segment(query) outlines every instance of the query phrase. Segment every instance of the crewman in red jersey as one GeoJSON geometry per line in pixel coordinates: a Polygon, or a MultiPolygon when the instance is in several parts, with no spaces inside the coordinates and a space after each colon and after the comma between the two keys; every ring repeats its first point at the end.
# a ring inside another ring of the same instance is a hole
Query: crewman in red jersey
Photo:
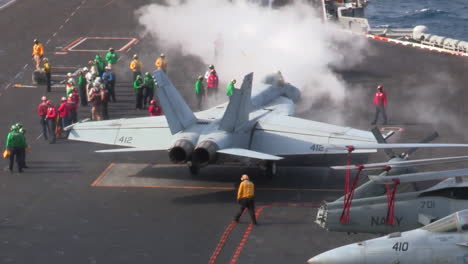
{"type": "Polygon", "coordinates": [[[49,143],[52,144],[54,144],[56,140],[56,133],[55,135],[56,125],[57,113],[56,108],[55,108],[50,100],[48,100],[47,103],[47,109],[46,118],[48,125],[50,135],[50,139],[49,143]]]}
{"type": "Polygon", "coordinates": [[[383,90],[383,85],[379,85],[377,88],[377,92],[375,94],[374,98],[373,103],[376,107],[376,110],[374,120],[372,123],[372,126],[376,124],[378,120],[379,114],[382,113],[384,121],[383,124],[387,124],[387,117],[386,113],[387,99],[386,93],[383,90]]]}
{"type": "Polygon", "coordinates": [[[40,123],[42,130],[42,135],[46,141],[47,139],[48,141],[48,137],[47,133],[48,127],[46,119],[48,105],[47,107],[47,100],[46,96],[42,96],[41,98],[41,102],[38,106],[38,107],[37,111],[40,118],[40,123]]]}

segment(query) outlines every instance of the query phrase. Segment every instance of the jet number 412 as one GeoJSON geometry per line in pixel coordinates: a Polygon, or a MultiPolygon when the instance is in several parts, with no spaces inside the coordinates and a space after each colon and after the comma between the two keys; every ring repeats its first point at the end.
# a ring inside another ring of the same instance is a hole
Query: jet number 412
{"type": "Polygon", "coordinates": [[[324,151],[324,146],[319,144],[314,144],[309,148],[313,151],[320,152],[324,151]]]}
{"type": "Polygon", "coordinates": [[[118,141],[118,142],[128,144],[132,144],[133,140],[133,137],[127,137],[123,136],[119,138],[118,141]]]}

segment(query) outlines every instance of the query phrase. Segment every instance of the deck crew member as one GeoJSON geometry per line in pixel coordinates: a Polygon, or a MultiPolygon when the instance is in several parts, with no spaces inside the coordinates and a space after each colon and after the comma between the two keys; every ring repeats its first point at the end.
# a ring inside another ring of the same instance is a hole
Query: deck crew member
{"type": "Polygon", "coordinates": [[[47,110],[48,107],[46,101],[47,103],[47,98],[44,96],[41,97],[41,102],[38,106],[37,111],[40,118],[40,123],[42,131],[42,135],[46,141],[47,139],[48,141],[48,135],[47,133],[48,129],[48,125],[46,120],[47,110]]]}
{"type": "Polygon", "coordinates": [[[51,100],[47,100],[47,109],[46,118],[49,130],[50,139],[49,142],[50,144],[54,144],[56,140],[56,133],[55,135],[57,114],[56,108],[53,105],[51,100]]]}
{"type": "Polygon", "coordinates": [[[138,75],[133,83],[133,86],[136,97],[136,109],[140,110],[142,109],[143,97],[143,80],[140,75],[138,75]]]}
{"type": "Polygon", "coordinates": [[[206,97],[206,89],[204,88],[203,79],[204,79],[203,76],[199,75],[195,83],[195,93],[197,97],[197,104],[198,110],[201,110],[202,108],[203,99],[206,97]]]}
{"type": "Polygon", "coordinates": [[[20,133],[18,128],[16,125],[12,125],[10,133],[7,135],[6,144],[6,148],[9,152],[10,153],[9,158],[10,159],[9,166],[9,170],[13,172],[13,167],[16,156],[17,167],[18,165],[18,170],[20,173],[23,171],[22,162],[22,156],[25,150],[26,146],[25,138],[23,134],[20,133]]]}
{"type": "Polygon", "coordinates": [[[373,126],[377,123],[379,115],[382,113],[384,121],[383,124],[387,124],[387,117],[386,113],[387,99],[386,93],[383,90],[383,85],[379,85],[377,88],[377,92],[376,92],[374,97],[373,104],[376,106],[376,110],[374,119],[372,123],[373,126]]]}
{"type": "Polygon", "coordinates": [[[113,48],[109,48],[108,52],[106,54],[105,58],[108,65],[107,66],[111,67],[116,64],[119,58],[117,54],[113,48]]]}
{"type": "Polygon", "coordinates": [[[44,49],[42,44],[36,39],[34,39],[34,43],[32,51],[32,56],[35,63],[36,70],[39,70],[40,68],[40,63],[42,58],[44,54],[44,49]]]}
{"type": "Polygon", "coordinates": [[[228,85],[226,89],[226,94],[229,98],[230,97],[233,95],[235,87],[236,81],[234,78],[228,85]]]}
{"type": "Polygon", "coordinates": [[[141,77],[142,72],[143,64],[139,61],[138,56],[139,55],[135,54],[133,55],[133,59],[130,64],[129,67],[131,70],[133,74],[132,81],[135,81],[137,76],[140,75],[141,77]]]}
{"type": "Polygon", "coordinates": [[[249,179],[248,175],[244,174],[241,178],[241,183],[239,186],[237,196],[238,203],[240,204],[240,210],[235,217],[234,221],[239,222],[239,220],[241,216],[245,209],[248,209],[248,211],[250,215],[252,223],[256,225],[257,223],[255,214],[254,191],[254,185],[249,179]]]}
{"type": "Polygon", "coordinates": [[[43,58],[43,68],[45,73],[46,79],[46,84],[47,92],[51,92],[51,66],[47,58],[43,58]]]}
{"type": "Polygon", "coordinates": [[[163,70],[167,75],[167,71],[168,63],[165,57],[165,54],[161,52],[160,57],[157,58],[155,62],[156,69],[161,70],[163,70]]]}

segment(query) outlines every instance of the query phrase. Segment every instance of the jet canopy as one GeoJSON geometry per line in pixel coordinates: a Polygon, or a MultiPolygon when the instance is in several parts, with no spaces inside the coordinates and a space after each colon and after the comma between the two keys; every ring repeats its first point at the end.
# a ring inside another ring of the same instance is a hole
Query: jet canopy
{"type": "Polygon", "coordinates": [[[440,233],[457,232],[463,232],[468,230],[468,210],[462,210],[464,211],[459,211],[455,213],[445,217],[435,222],[429,224],[423,227],[422,229],[427,231],[440,233]]]}

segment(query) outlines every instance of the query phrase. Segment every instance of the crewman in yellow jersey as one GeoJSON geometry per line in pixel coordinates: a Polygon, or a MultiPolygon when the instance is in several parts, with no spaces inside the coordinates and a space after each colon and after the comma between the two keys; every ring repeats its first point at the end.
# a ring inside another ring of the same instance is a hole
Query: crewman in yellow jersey
{"type": "Polygon", "coordinates": [[[168,63],[165,57],[165,54],[161,52],[160,57],[157,58],[155,62],[155,66],[157,70],[163,70],[167,75],[167,71],[168,63]]]}
{"type": "Polygon", "coordinates": [[[244,174],[241,178],[241,182],[238,189],[237,199],[239,204],[240,204],[240,210],[237,214],[234,219],[234,221],[239,222],[239,220],[241,216],[245,209],[248,209],[253,225],[257,225],[256,216],[255,217],[254,189],[254,185],[249,179],[248,175],[244,174]]]}

